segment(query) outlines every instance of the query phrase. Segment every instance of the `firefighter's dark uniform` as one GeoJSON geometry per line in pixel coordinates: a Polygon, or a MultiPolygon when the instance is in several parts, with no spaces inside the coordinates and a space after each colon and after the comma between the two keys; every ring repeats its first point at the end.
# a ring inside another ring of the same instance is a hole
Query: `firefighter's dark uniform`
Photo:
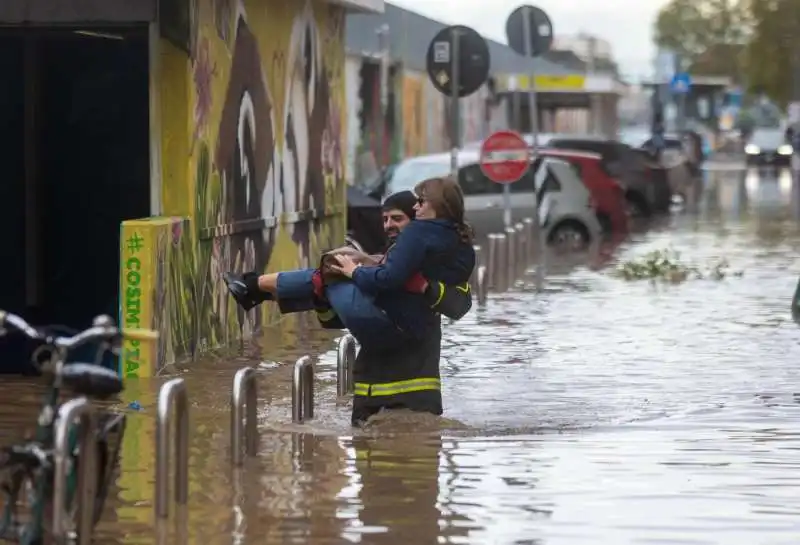
{"type": "MultiPolygon", "coordinates": [[[[456,320],[464,316],[471,309],[472,299],[469,284],[458,286],[446,286],[440,283],[432,283],[424,295],[431,307],[432,312],[425,318],[428,322],[426,332],[420,340],[403,351],[369,350],[364,347],[359,351],[354,367],[354,391],[352,423],[357,426],[382,409],[404,408],[438,415],[442,414],[441,382],[439,366],[441,343],[441,314],[456,320]]],[[[325,328],[342,328],[338,318],[328,307],[317,309],[317,316],[325,328]]]]}

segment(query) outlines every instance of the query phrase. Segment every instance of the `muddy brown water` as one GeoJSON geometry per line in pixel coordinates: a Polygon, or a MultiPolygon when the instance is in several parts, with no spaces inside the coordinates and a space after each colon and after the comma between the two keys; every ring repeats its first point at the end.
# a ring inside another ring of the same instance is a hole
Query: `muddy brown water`
{"type": "MultiPolygon", "coordinates": [[[[350,429],[348,401],[336,399],[334,336],[288,322],[281,327],[293,343],[280,345],[277,332],[239,354],[211,357],[175,374],[186,378],[191,401],[190,495],[188,512],[173,513],[161,543],[223,544],[306,543],[422,544],[449,543],[571,545],[590,544],[795,545],[800,537],[800,333],[788,310],[800,269],[795,262],[800,240],[800,193],[785,176],[710,174],[695,211],[678,213],[620,246],[608,267],[655,249],[672,248],[697,265],[722,257],[744,275],[665,286],[621,281],[605,270],[565,269],[548,276],[546,292],[538,295],[526,288],[491,298],[489,306],[445,327],[442,366],[448,420],[406,414],[384,415],[363,432],[350,429]],[[246,364],[259,367],[259,455],[236,472],[229,466],[229,397],[233,372],[246,364]],[[317,367],[317,419],[303,427],[290,424],[290,364],[303,353],[321,354],[317,367]]],[[[156,544],[153,519],[154,409],[159,380],[130,384],[124,401],[138,400],[144,410],[130,412],[121,473],[96,537],[96,544],[156,544]]],[[[33,380],[3,378],[0,424],[4,441],[31,427],[41,387],[33,380]]]]}

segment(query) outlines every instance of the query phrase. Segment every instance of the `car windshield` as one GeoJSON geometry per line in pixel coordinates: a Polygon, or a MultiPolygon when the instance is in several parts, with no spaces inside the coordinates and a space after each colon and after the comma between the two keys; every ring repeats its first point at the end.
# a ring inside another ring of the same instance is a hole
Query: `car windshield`
{"type": "Polygon", "coordinates": [[[398,165],[391,174],[390,180],[387,186],[386,194],[389,195],[399,191],[412,190],[420,182],[429,178],[449,175],[451,170],[449,162],[441,161],[409,160],[398,165]]]}
{"type": "Polygon", "coordinates": [[[750,140],[750,143],[763,148],[772,149],[776,149],[786,143],[784,132],[780,130],[762,130],[755,130],[750,140]]]}

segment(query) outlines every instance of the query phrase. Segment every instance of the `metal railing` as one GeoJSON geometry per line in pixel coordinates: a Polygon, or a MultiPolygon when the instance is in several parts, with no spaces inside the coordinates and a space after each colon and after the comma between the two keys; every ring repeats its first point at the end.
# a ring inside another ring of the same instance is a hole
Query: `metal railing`
{"type": "Polygon", "coordinates": [[[71,499],[72,503],[80,507],[77,528],[78,538],[77,545],[90,545],[92,538],[94,506],[97,482],[95,437],[96,431],[95,416],[90,402],[84,396],[69,401],[60,406],[55,424],[54,456],[53,531],[57,543],[66,543],[68,538],[65,526],[66,510],[67,475],[70,470],[73,449],[70,443],[70,431],[76,419],[80,421],[79,431],[78,485],[75,496],[71,499]]]}
{"type": "Polygon", "coordinates": [[[346,334],[338,341],[337,350],[337,394],[341,397],[353,393],[354,386],[353,377],[353,371],[356,355],[356,342],[354,337],[350,334],[346,334]]]}
{"type": "Polygon", "coordinates": [[[292,419],[294,423],[302,423],[314,418],[314,366],[310,356],[306,355],[297,360],[293,370],[292,393],[292,419]]]}
{"type": "Polygon", "coordinates": [[[257,412],[257,390],[256,371],[250,367],[246,367],[237,371],[234,377],[232,390],[230,411],[231,417],[231,455],[233,466],[240,467],[244,462],[244,455],[256,456],[258,448],[257,412]]]}
{"type": "Polygon", "coordinates": [[[157,406],[156,427],[156,465],[155,488],[155,514],[157,520],[167,518],[169,510],[168,497],[168,481],[170,457],[170,440],[174,441],[174,451],[175,477],[174,488],[175,502],[180,506],[185,506],[188,501],[188,434],[189,426],[187,393],[185,383],[182,378],[175,378],[164,384],[159,391],[157,406]],[[175,430],[174,437],[170,438],[171,421],[175,418],[175,430]]]}

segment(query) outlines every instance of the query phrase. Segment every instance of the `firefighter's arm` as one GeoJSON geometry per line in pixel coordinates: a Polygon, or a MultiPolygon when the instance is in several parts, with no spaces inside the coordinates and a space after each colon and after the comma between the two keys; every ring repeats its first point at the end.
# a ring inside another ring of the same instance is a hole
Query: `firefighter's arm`
{"type": "Polygon", "coordinates": [[[472,296],[470,286],[468,282],[460,285],[450,285],[439,282],[430,282],[427,287],[424,293],[424,297],[434,311],[454,320],[459,320],[468,313],[472,306],[472,296]]]}
{"type": "Polygon", "coordinates": [[[352,274],[352,279],[355,284],[366,293],[374,294],[382,291],[397,290],[401,289],[414,272],[418,271],[423,263],[427,249],[425,242],[425,229],[424,222],[411,222],[398,237],[392,251],[388,252],[384,262],[376,266],[362,266],[355,269],[352,274]]]}

